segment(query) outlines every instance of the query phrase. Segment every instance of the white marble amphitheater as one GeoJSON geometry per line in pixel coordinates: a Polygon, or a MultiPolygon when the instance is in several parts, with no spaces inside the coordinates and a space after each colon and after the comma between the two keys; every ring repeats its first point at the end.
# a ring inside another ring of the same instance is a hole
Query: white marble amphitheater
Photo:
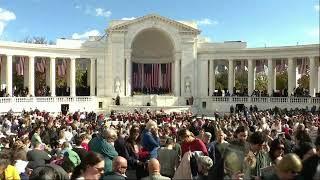
{"type": "Polygon", "coordinates": [[[229,111],[230,105],[243,104],[247,106],[256,105],[260,110],[276,106],[284,108],[302,108],[320,105],[320,97],[315,97],[320,90],[319,44],[299,45],[275,47],[247,48],[246,42],[236,41],[229,41],[220,43],[208,42],[200,36],[201,32],[194,22],[178,21],[154,14],[150,14],[133,20],[117,20],[111,21],[104,37],[90,37],[89,40],[57,39],[56,45],[34,44],[0,41],[1,71],[1,87],[5,92],[5,97],[0,97],[0,112],[6,112],[11,109],[17,113],[25,109],[36,108],[54,112],[60,111],[62,105],[68,106],[70,111],[84,110],[89,111],[129,110],[135,108],[147,108],[173,110],[180,110],[191,109],[205,113],[216,111],[229,111]],[[248,71],[248,77],[247,92],[251,95],[255,88],[255,80],[258,68],[263,62],[266,69],[268,83],[266,92],[269,96],[226,96],[224,92],[221,96],[211,96],[216,90],[216,77],[220,66],[228,73],[226,90],[233,94],[238,69],[248,71]],[[273,91],[277,91],[275,76],[279,62],[285,64],[288,75],[288,95],[292,94],[297,86],[297,80],[300,75],[297,69],[305,59],[310,77],[309,84],[309,97],[271,97],[273,91]],[[84,65],[88,71],[87,81],[90,92],[85,96],[77,96],[76,69],[84,65]],[[37,80],[35,74],[39,69],[39,61],[43,60],[46,85],[50,88],[50,94],[46,96],[36,96],[37,80]],[[24,97],[15,96],[14,74],[23,72],[23,85],[29,89],[28,95],[24,97]],[[57,95],[57,76],[65,76],[69,95],[57,95]],[[120,106],[115,105],[114,99],[118,94],[120,98],[120,106]],[[193,105],[187,105],[186,101],[193,97],[193,105]],[[159,88],[166,92],[161,94],[156,93],[159,88]]]}

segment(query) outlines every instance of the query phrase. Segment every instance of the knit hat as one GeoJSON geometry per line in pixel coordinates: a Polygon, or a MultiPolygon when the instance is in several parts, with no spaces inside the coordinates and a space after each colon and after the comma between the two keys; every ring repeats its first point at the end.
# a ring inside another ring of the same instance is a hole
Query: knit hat
{"type": "Polygon", "coordinates": [[[74,167],[78,166],[81,162],[80,158],[78,154],[72,150],[68,149],[64,154],[64,156],[69,158],[69,160],[73,163],[74,167]]]}

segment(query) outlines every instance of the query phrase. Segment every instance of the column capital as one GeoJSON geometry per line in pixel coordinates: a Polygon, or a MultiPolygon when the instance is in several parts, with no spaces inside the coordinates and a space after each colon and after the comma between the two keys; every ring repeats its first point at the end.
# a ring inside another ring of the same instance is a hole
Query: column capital
{"type": "Polygon", "coordinates": [[[174,57],[174,61],[176,61],[181,59],[181,52],[175,52],[174,57]]]}
{"type": "Polygon", "coordinates": [[[125,54],[131,54],[132,50],[131,48],[129,49],[125,49],[125,54]]]}
{"type": "Polygon", "coordinates": [[[268,59],[272,60],[275,58],[271,56],[265,56],[262,58],[259,59],[263,59],[270,60],[268,59]]]}
{"type": "Polygon", "coordinates": [[[316,59],[316,56],[308,56],[309,59],[316,59]]]}
{"type": "Polygon", "coordinates": [[[29,60],[35,60],[35,56],[28,56],[29,60]]]}

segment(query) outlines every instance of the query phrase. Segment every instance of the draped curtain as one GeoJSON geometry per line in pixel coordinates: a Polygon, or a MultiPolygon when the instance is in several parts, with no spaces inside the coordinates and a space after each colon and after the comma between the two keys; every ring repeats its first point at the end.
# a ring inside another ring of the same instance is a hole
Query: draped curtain
{"type": "Polygon", "coordinates": [[[149,64],[133,63],[132,68],[132,75],[133,81],[132,83],[133,89],[139,89],[148,88],[152,89],[157,88],[161,88],[168,89],[170,92],[171,90],[172,65],[171,63],[161,64],[149,64]]]}

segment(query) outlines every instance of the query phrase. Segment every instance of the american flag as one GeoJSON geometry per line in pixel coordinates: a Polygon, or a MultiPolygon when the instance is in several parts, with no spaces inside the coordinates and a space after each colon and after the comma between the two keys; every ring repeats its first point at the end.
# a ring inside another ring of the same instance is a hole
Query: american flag
{"type": "Polygon", "coordinates": [[[58,67],[57,65],[58,71],[58,76],[60,77],[64,77],[66,73],[67,65],[67,60],[65,59],[59,59],[58,62],[58,67]]]}
{"type": "Polygon", "coordinates": [[[26,60],[26,57],[22,56],[18,57],[16,59],[16,69],[17,75],[21,76],[24,75],[24,64],[26,60]]]}
{"type": "Polygon", "coordinates": [[[133,88],[141,88],[145,87],[150,88],[157,88],[162,87],[167,88],[171,88],[171,64],[147,64],[133,63],[133,72],[132,76],[133,80],[133,88]]]}
{"type": "Polygon", "coordinates": [[[286,60],[280,59],[282,60],[277,60],[276,62],[276,66],[277,72],[281,72],[286,71],[287,67],[287,65],[285,61],[286,60]]]}
{"type": "Polygon", "coordinates": [[[267,67],[267,60],[256,60],[256,73],[265,72],[267,67]]]}
{"type": "Polygon", "coordinates": [[[167,89],[171,90],[171,78],[172,64],[170,63],[166,63],[168,64],[162,64],[161,67],[162,65],[161,69],[162,83],[162,87],[166,89],[169,88],[167,89]]]}
{"type": "Polygon", "coordinates": [[[43,73],[45,72],[46,61],[45,58],[40,58],[37,60],[36,67],[36,71],[43,73]]]}
{"type": "Polygon", "coordinates": [[[235,67],[235,71],[240,71],[241,69],[241,61],[236,61],[235,65],[236,63],[235,67]]]}

